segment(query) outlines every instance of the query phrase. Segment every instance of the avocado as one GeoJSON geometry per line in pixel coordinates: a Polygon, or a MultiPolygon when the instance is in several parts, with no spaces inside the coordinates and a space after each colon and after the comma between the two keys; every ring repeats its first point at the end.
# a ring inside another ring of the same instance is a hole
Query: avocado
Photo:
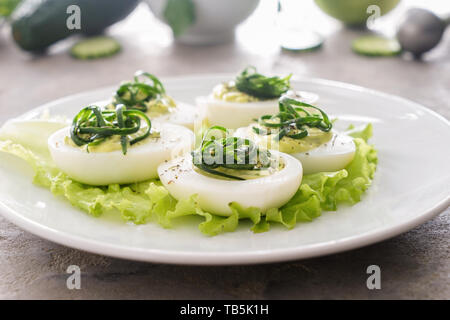
{"type": "Polygon", "coordinates": [[[135,8],[139,2],[139,0],[43,0],[23,0],[13,13],[11,17],[11,28],[13,38],[19,47],[26,51],[39,52],[45,51],[49,46],[58,41],[66,38],[74,34],[81,33],[89,35],[101,33],[104,29],[128,16],[135,8]],[[80,8],[80,29],[68,29],[67,22],[73,12],[67,9],[74,4],[80,8]]]}

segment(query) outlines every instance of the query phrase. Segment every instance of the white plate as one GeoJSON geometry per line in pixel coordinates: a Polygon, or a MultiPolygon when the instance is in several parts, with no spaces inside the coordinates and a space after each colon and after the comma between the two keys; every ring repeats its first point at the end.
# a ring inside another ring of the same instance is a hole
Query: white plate
{"type": "MultiPolygon", "coordinates": [[[[31,182],[32,172],[25,163],[5,154],[0,155],[0,210],[6,218],[28,231],[46,239],[65,245],[83,250],[105,255],[142,261],[184,264],[240,264],[270,262],[304,258],[334,253],[363,246],[400,234],[428,220],[446,208],[450,202],[450,147],[450,126],[447,120],[433,112],[413,102],[397,97],[350,85],[328,81],[298,79],[292,82],[296,89],[317,92],[320,96],[320,106],[340,119],[339,126],[344,127],[350,123],[357,125],[371,122],[374,126],[374,136],[372,140],[379,152],[379,166],[373,183],[361,202],[352,207],[341,208],[336,212],[327,212],[311,223],[298,224],[292,231],[273,226],[269,232],[254,235],[249,229],[249,225],[240,226],[237,231],[210,238],[202,235],[194,223],[166,230],[155,224],[137,226],[103,218],[94,218],[70,206],[68,202],[53,196],[48,190],[34,186],[31,182]]],[[[164,79],[167,91],[177,99],[193,103],[196,96],[207,94],[215,84],[228,78],[224,75],[164,79]]],[[[92,102],[107,99],[113,91],[113,87],[67,97],[45,105],[26,114],[22,118],[35,118],[47,107],[52,114],[72,116],[82,107],[92,102]]]]}

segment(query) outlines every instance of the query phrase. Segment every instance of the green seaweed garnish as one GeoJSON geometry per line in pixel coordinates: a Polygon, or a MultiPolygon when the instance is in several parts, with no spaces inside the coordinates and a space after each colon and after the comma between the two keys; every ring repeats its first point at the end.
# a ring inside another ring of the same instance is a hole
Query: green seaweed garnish
{"type": "Polygon", "coordinates": [[[273,159],[269,150],[261,150],[255,143],[250,140],[237,137],[229,137],[227,128],[219,126],[213,126],[206,131],[203,137],[199,148],[192,152],[193,160],[193,164],[200,169],[211,174],[236,180],[246,180],[237,176],[228,174],[217,170],[218,168],[222,168],[238,170],[261,170],[268,169],[273,163],[273,159]],[[220,137],[213,135],[214,131],[220,135],[220,137]]]}
{"type": "Polygon", "coordinates": [[[257,73],[256,68],[252,66],[245,68],[236,78],[235,81],[236,88],[240,91],[261,99],[272,99],[279,98],[283,94],[287,92],[290,88],[290,82],[291,74],[283,78],[276,76],[272,77],[268,77],[261,74],[257,73]]]}
{"type": "Polygon", "coordinates": [[[78,146],[88,145],[86,147],[98,145],[106,140],[106,139],[116,135],[120,136],[120,141],[123,155],[127,154],[128,145],[133,145],[141,141],[150,136],[152,126],[150,120],[145,113],[138,110],[127,110],[125,106],[121,104],[116,106],[116,110],[102,110],[98,107],[93,105],[84,108],[74,117],[70,131],[70,136],[73,142],[78,146]],[[141,129],[141,123],[143,119],[148,125],[142,133],[131,139],[129,135],[137,134],[141,129]]]}
{"type": "Polygon", "coordinates": [[[274,129],[277,133],[273,139],[280,141],[283,137],[288,137],[294,139],[302,139],[309,135],[307,128],[317,128],[325,132],[329,132],[332,128],[332,123],[327,114],[318,107],[284,96],[279,99],[279,112],[274,115],[264,115],[257,119],[257,123],[264,129],[257,127],[252,127],[252,129],[256,134],[263,135],[270,135],[274,129]],[[319,111],[319,113],[312,113],[303,107],[311,108],[319,111]]]}
{"type": "Polygon", "coordinates": [[[146,103],[154,99],[163,99],[165,95],[165,88],[159,79],[155,76],[147,72],[137,71],[134,76],[134,81],[123,83],[116,92],[114,98],[114,104],[123,104],[129,109],[136,109],[146,113],[148,109],[146,103]]]}

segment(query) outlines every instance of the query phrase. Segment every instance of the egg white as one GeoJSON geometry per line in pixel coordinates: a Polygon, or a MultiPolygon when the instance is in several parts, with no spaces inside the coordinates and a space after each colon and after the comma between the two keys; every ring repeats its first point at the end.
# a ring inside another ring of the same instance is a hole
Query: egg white
{"type": "Polygon", "coordinates": [[[160,137],[147,139],[138,144],[129,147],[126,155],[122,154],[122,150],[118,150],[107,152],[92,152],[88,153],[85,148],[78,148],[65,143],[65,137],[69,135],[69,128],[64,128],[57,131],[48,138],[48,146],[51,156],[58,168],[75,180],[90,185],[105,185],[118,183],[121,184],[138,182],[158,177],[157,168],[162,162],[172,159],[185,153],[191,150],[194,138],[191,130],[181,126],[165,123],[167,124],[154,124],[155,129],[160,132],[160,137]]]}
{"type": "MultiPolygon", "coordinates": [[[[317,147],[306,152],[298,153],[291,153],[289,154],[299,160],[302,164],[304,174],[310,174],[320,172],[331,172],[340,170],[346,167],[353,159],[356,151],[356,147],[352,137],[334,131],[331,140],[317,147]]],[[[258,139],[256,134],[251,133],[251,126],[237,129],[234,135],[238,137],[245,138],[252,140],[256,143],[258,143],[258,139]]]]}
{"type": "Polygon", "coordinates": [[[294,158],[286,154],[278,153],[281,156],[284,163],[284,168],[270,175],[255,179],[239,181],[219,179],[201,174],[194,170],[194,166],[192,162],[192,156],[188,154],[165,163],[161,164],[158,169],[159,176],[161,181],[173,197],[179,200],[197,194],[199,206],[205,211],[224,216],[229,216],[232,212],[229,206],[230,202],[235,202],[244,207],[259,207],[263,212],[271,208],[277,208],[283,205],[295,194],[299,187],[302,179],[302,168],[301,163],[294,158]]]}
{"type": "Polygon", "coordinates": [[[342,134],[334,132],[332,139],[316,148],[302,153],[292,153],[291,155],[301,161],[304,168],[304,174],[310,174],[320,172],[331,172],[340,170],[344,168],[352,162],[356,151],[356,147],[352,137],[342,134]]]}
{"type": "Polygon", "coordinates": [[[197,116],[197,109],[192,105],[180,102],[176,102],[176,107],[172,109],[169,113],[156,117],[152,118],[153,121],[166,122],[174,124],[183,126],[191,130],[194,130],[194,124],[196,120],[197,116]]]}
{"type": "MultiPolygon", "coordinates": [[[[242,103],[243,102],[232,102],[220,100],[215,98],[211,95],[208,96],[198,97],[196,101],[198,107],[202,118],[207,119],[209,125],[219,125],[230,129],[234,129],[248,125],[256,119],[264,115],[277,113],[279,109],[278,103],[278,99],[266,100],[262,101],[242,103]]],[[[318,95],[308,92],[299,91],[295,93],[298,95],[298,100],[311,104],[316,102],[318,99],[318,95]]]]}

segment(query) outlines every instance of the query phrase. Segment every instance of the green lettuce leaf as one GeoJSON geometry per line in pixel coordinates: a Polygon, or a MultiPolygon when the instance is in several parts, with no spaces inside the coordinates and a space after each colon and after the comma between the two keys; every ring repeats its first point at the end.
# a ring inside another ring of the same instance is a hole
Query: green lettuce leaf
{"type": "Polygon", "coordinates": [[[252,225],[251,230],[256,233],[268,231],[272,223],[278,223],[289,229],[294,228],[297,223],[310,222],[321,215],[322,211],[336,211],[339,205],[344,203],[352,205],[360,201],[363,194],[371,184],[377,166],[377,153],[373,146],[366,143],[373,133],[371,124],[359,129],[351,127],[347,133],[355,137],[356,151],[354,159],[346,168],[335,172],[323,172],[304,176],[301,185],[295,195],[282,208],[271,208],[266,213],[255,207],[245,208],[236,203],[229,204],[233,214],[227,217],[219,216],[201,209],[198,204],[196,195],[177,202],[157,179],[129,185],[121,185],[115,184],[103,187],[88,186],[73,180],[56,167],[46,152],[32,147],[45,143],[44,138],[37,131],[33,139],[30,139],[30,130],[8,131],[7,135],[0,129],[0,150],[14,155],[28,162],[35,171],[34,184],[48,189],[57,196],[65,198],[73,206],[93,216],[98,217],[105,214],[118,214],[123,220],[139,224],[155,222],[166,228],[171,228],[177,218],[188,216],[197,216],[203,219],[198,228],[205,235],[212,236],[236,230],[241,220],[245,219],[250,221],[252,225]],[[20,135],[27,131],[27,140],[20,135]]]}

